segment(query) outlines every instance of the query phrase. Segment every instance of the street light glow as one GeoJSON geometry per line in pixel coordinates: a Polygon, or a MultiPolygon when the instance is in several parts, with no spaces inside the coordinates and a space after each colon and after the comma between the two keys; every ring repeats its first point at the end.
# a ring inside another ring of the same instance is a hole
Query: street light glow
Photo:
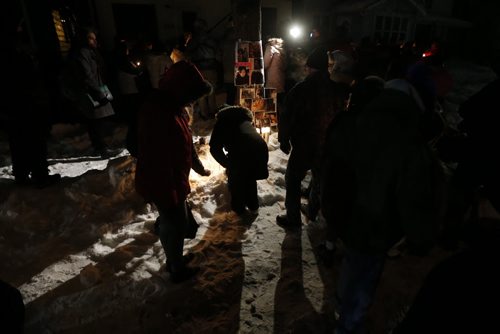
{"type": "Polygon", "coordinates": [[[291,37],[296,39],[300,37],[302,37],[301,36],[303,32],[301,27],[296,25],[290,28],[289,32],[291,36],[291,37]]]}

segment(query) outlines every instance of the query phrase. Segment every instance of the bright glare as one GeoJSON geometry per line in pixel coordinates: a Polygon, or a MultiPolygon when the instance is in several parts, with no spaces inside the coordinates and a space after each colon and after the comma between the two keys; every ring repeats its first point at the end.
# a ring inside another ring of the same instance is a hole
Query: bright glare
{"type": "Polygon", "coordinates": [[[289,32],[291,36],[291,37],[295,38],[299,38],[302,34],[302,28],[298,26],[293,26],[290,30],[289,32]]]}
{"type": "Polygon", "coordinates": [[[264,127],[261,129],[261,133],[263,134],[270,133],[270,129],[271,131],[270,127],[264,127]]]}

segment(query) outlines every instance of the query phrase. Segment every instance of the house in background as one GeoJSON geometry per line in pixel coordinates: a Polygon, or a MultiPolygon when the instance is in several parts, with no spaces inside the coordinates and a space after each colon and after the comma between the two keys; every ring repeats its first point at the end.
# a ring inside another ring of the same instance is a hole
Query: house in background
{"type": "MultiPolygon", "coordinates": [[[[481,45],[492,44],[491,40],[499,34],[494,34],[490,31],[500,31],[494,8],[499,7],[494,0],[486,0],[479,6],[470,0],[288,0],[261,0],[262,24],[262,38],[270,36],[288,37],[287,29],[292,22],[302,22],[306,30],[319,26],[326,37],[342,37],[357,42],[366,37],[374,41],[390,42],[419,40],[428,43],[435,39],[462,46],[465,41],[480,40],[481,45]],[[485,7],[485,3],[490,3],[490,7],[485,7]]],[[[32,42],[47,52],[47,59],[53,59],[56,52],[64,57],[70,46],[72,36],[76,25],[92,25],[98,28],[101,46],[108,51],[112,49],[115,36],[120,35],[144,36],[164,42],[172,41],[191,29],[194,21],[197,17],[205,19],[213,37],[218,39],[223,36],[233,0],[219,0],[215,2],[202,0],[16,0],[11,3],[20,8],[25,7],[26,21],[31,24],[32,42]]]]}
{"type": "Polygon", "coordinates": [[[359,41],[365,38],[375,41],[386,43],[395,43],[401,41],[411,41],[416,40],[422,43],[429,43],[435,40],[445,41],[450,44],[457,43],[469,34],[472,26],[470,22],[460,18],[460,12],[466,8],[466,1],[443,0],[437,1],[427,0],[423,1],[413,0],[351,0],[347,1],[337,1],[330,7],[329,14],[331,18],[330,31],[347,37],[355,41],[359,41]]]}

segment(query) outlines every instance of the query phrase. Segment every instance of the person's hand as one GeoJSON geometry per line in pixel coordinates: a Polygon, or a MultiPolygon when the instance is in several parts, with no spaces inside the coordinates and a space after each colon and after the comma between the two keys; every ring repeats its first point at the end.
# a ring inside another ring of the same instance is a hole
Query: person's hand
{"type": "Polygon", "coordinates": [[[288,141],[286,142],[280,143],[280,150],[286,154],[289,154],[291,149],[290,143],[288,141]]]}

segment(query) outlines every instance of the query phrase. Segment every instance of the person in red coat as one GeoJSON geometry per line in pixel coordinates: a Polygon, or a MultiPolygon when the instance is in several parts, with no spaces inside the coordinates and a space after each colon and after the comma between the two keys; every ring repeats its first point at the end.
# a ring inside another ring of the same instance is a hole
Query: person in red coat
{"type": "Polygon", "coordinates": [[[203,77],[194,65],[185,61],[180,61],[169,68],[160,82],[159,89],[154,91],[149,95],[139,113],[138,126],[138,154],[135,178],[137,192],[148,202],[154,203],[158,209],[160,221],[160,239],[168,260],[167,270],[170,274],[170,279],[175,283],[185,280],[193,276],[197,270],[187,266],[183,257],[183,245],[188,219],[186,199],[190,192],[189,173],[192,166],[192,155],[193,143],[188,121],[183,110],[185,106],[192,103],[201,97],[211,93],[212,87],[203,77]]]}

